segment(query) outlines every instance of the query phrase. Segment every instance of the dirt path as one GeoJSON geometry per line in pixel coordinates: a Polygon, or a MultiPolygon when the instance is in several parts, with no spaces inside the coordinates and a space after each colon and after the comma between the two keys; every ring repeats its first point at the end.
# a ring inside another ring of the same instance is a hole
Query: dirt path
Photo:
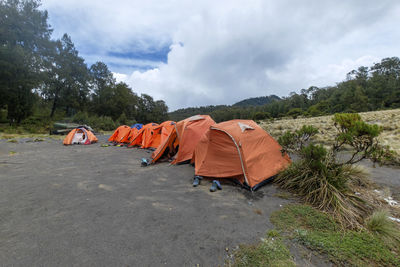
{"type": "MultiPolygon", "coordinates": [[[[225,248],[231,250],[239,244],[257,242],[272,225],[268,220],[270,213],[289,201],[274,196],[278,190],[272,185],[265,186],[254,194],[231,185],[223,185],[223,190],[213,193],[209,192],[210,183],[206,181],[198,188],[192,188],[191,181],[194,171],[190,165],[172,166],[164,163],[144,168],[140,167],[140,158],[150,156],[145,150],[114,147],[103,148],[99,145],[63,147],[61,141],[47,140],[40,142],[9,143],[0,140],[0,262],[6,266],[61,266],[83,265],[88,266],[194,266],[211,266],[222,265],[227,255],[225,248]]],[[[106,139],[100,136],[100,143],[106,139]]]]}

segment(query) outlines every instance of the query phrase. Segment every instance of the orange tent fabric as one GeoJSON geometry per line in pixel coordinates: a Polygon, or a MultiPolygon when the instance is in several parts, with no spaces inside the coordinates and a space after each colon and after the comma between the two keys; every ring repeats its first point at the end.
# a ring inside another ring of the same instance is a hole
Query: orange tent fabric
{"type": "Polygon", "coordinates": [[[154,128],[159,125],[156,123],[149,123],[145,125],[144,125],[134,137],[133,137],[128,146],[130,147],[133,146],[139,146],[143,147],[144,143],[145,145],[148,139],[149,141],[149,134],[151,137],[151,133],[154,128]]]}
{"type": "Polygon", "coordinates": [[[90,131],[86,129],[83,127],[78,127],[78,128],[71,130],[69,134],[67,135],[63,141],[64,146],[65,145],[78,144],[85,144],[85,145],[94,143],[98,141],[97,137],[90,131]]]}
{"type": "Polygon", "coordinates": [[[252,120],[232,120],[213,125],[201,139],[197,145],[194,153],[195,171],[196,175],[208,177],[227,178],[234,178],[244,185],[248,186],[253,190],[257,189],[265,181],[278,173],[289,165],[292,162],[287,154],[282,155],[281,148],[278,142],[252,120]]]}
{"type": "Polygon", "coordinates": [[[108,140],[109,142],[113,142],[120,143],[122,139],[123,140],[126,135],[129,135],[131,129],[130,127],[126,125],[121,125],[123,126],[119,126],[110,137],[108,140]]]}
{"type": "Polygon", "coordinates": [[[152,128],[148,128],[143,134],[144,138],[143,137],[142,148],[158,148],[163,141],[167,138],[174,127],[175,126],[175,122],[171,121],[166,121],[152,128]]]}
{"type": "Polygon", "coordinates": [[[176,123],[171,121],[167,121],[167,125],[166,125],[162,128],[161,133],[160,144],[154,152],[153,152],[151,157],[152,159],[151,163],[154,163],[162,157],[166,152],[166,150],[169,155],[169,156],[173,156],[175,151],[176,146],[174,146],[174,142],[175,142],[177,136],[176,131],[176,123]]]}
{"type": "Polygon", "coordinates": [[[135,128],[131,128],[129,132],[121,141],[121,143],[130,143],[132,139],[133,138],[137,135],[139,131],[138,129],[134,127],[135,128]]]}
{"type": "Polygon", "coordinates": [[[182,163],[192,159],[193,153],[196,146],[200,139],[209,128],[210,126],[215,124],[214,120],[208,115],[195,115],[184,120],[180,121],[176,124],[176,131],[177,137],[179,144],[179,148],[175,159],[172,164],[182,163]]]}

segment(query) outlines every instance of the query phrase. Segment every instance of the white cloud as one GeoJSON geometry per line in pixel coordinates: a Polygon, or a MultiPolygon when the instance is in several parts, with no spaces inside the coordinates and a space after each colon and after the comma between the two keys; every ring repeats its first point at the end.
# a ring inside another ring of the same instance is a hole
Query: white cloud
{"type": "Polygon", "coordinates": [[[74,0],[68,2],[49,0],[43,2],[51,16],[58,16],[58,21],[70,22],[61,30],[70,33],[78,48],[83,50],[85,57],[93,61],[97,55],[100,60],[122,65],[155,66],[145,72],[111,67],[117,73],[116,78],[127,82],[139,93],[147,93],[158,99],[165,99],[171,110],[182,107],[215,104],[229,104],[247,97],[275,94],[281,95],[313,85],[322,86],[331,85],[344,79],[347,72],[361,65],[370,65],[386,56],[398,56],[400,51],[399,9],[399,3],[392,1],[282,1],[197,1],[130,1],[124,0],[87,2],[74,0]],[[110,57],[106,52],[111,51],[121,52],[146,51],[163,47],[172,42],[167,63],[110,57]]]}

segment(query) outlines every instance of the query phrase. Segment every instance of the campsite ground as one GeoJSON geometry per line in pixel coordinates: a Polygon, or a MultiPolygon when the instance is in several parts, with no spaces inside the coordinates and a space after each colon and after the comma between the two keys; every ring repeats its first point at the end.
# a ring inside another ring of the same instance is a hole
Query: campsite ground
{"type": "MultiPolygon", "coordinates": [[[[234,185],[223,185],[223,191],[209,193],[210,182],[204,180],[199,188],[192,188],[193,167],[188,165],[174,166],[164,163],[144,168],[140,167],[140,159],[151,155],[145,150],[114,147],[102,147],[98,144],[87,146],[63,146],[60,140],[47,139],[34,143],[32,137],[15,141],[0,140],[0,262],[6,266],[14,265],[19,266],[35,265],[48,266],[62,265],[119,266],[197,266],[213,266],[223,264],[230,250],[241,243],[251,243],[257,241],[271,225],[268,218],[271,212],[278,209],[289,201],[275,196],[277,189],[269,184],[253,194],[234,185]]],[[[100,143],[105,143],[105,137],[100,135],[100,143]]]]}
{"type": "MultiPolygon", "coordinates": [[[[199,188],[192,188],[193,167],[186,165],[174,166],[164,163],[144,168],[140,167],[140,158],[151,156],[146,150],[99,146],[107,139],[100,135],[100,143],[89,146],[63,146],[60,140],[27,138],[0,141],[0,261],[4,266],[14,265],[18,266],[33,265],[52,266],[56,265],[131,266],[211,266],[222,265],[237,245],[255,243],[273,226],[269,220],[270,214],[289,202],[273,184],[268,184],[255,193],[251,193],[236,186],[228,184],[223,185],[223,191],[209,193],[210,182],[204,180],[199,188]]],[[[371,168],[373,179],[382,185],[391,187],[392,193],[399,195],[398,168],[371,168]]],[[[291,247],[296,263],[305,264],[298,247],[291,247]]],[[[311,265],[326,265],[319,257],[311,256],[311,265]]]]}

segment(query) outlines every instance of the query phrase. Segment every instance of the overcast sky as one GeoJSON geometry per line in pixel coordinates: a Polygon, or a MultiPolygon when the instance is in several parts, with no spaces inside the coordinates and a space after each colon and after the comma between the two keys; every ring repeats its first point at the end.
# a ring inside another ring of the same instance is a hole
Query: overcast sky
{"type": "Polygon", "coordinates": [[[50,22],[54,30],[53,38],[61,38],[63,33],[68,33],[82,56],[89,66],[97,61],[105,62],[118,80],[126,82],[138,93],[148,93],[156,99],[164,99],[171,110],[183,107],[234,103],[245,98],[274,94],[285,97],[290,92],[313,86],[326,86],[344,80],[348,72],[362,65],[369,66],[385,57],[400,56],[400,1],[394,0],[325,1],[317,0],[290,1],[248,0],[242,1],[228,0],[224,1],[134,0],[91,0],[42,0],[42,8],[48,9],[50,22]]]}

